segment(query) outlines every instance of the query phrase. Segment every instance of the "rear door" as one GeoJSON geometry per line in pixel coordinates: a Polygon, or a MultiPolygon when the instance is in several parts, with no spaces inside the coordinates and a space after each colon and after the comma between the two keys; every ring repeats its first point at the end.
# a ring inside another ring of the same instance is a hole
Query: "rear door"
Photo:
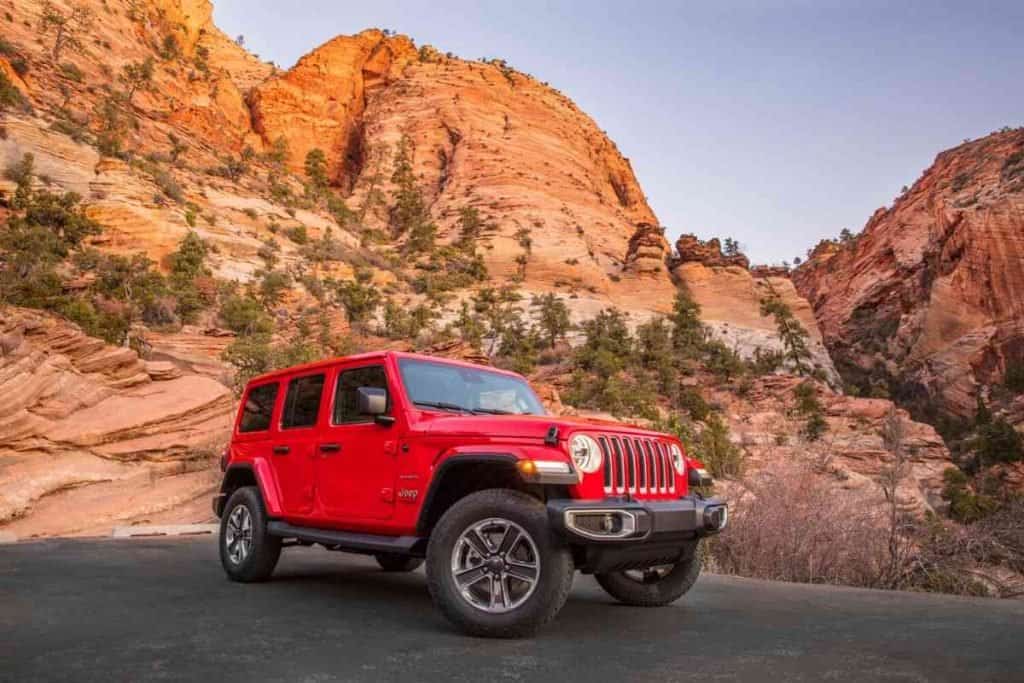
{"type": "Polygon", "coordinates": [[[312,513],[315,496],[315,459],[317,452],[317,427],[324,404],[323,398],[326,374],[323,370],[288,378],[280,419],[279,428],[272,438],[272,459],[282,497],[282,502],[286,515],[294,517],[306,517],[312,513]]]}
{"type": "Polygon", "coordinates": [[[389,384],[383,360],[359,365],[339,368],[333,383],[330,414],[326,424],[320,431],[319,456],[317,460],[317,484],[320,503],[327,516],[342,519],[388,519],[393,515],[394,487],[397,470],[397,455],[398,423],[388,426],[377,424],[372,417],[359,414],[355,393],[360,386],[382,388],[388,391],[388,415],[394,414],[393,389],[389,384]]]}
{"type": "Polygon", "coordinates": [[[272,462],[271,447],[272,439],[276,430],[275,418],[279,413],[280,393],[280,383],[276,380],[248,385],[242,403],[235,434],[232,440],[232,458],[240,461],[251,462],[257,458],[263,458],[269,462],[272,462]]]}

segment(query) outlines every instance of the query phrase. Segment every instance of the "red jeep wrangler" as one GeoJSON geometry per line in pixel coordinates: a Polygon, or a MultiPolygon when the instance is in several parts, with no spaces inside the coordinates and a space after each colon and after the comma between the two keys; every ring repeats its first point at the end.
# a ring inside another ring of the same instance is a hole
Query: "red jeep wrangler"
{"type": "Polygon", "coordinates": [[[389,351],[324,361],[263,375],[248,383],[223,463],[225,477],[213,507],[220,520],[220,558],[230,579],[246,582],[268,579],[284,546],[319,544],[328,549],[374,555],[385,571],[411,571],[425,561],[429,590],[440,611],[466,631],[485,636],[524,636],[553,618],[565,603],[576,569],[593,574],[611,596],[630,605],[663,605],[678,599],[694,584],[701,570],[701,538],[725,527],[728,509],[722,501],[687,492],[689,487],[711,483],[699,462],[687,458],[676,438],[615,422],[549,417],[523,377],[489,367],[389,351]]]}

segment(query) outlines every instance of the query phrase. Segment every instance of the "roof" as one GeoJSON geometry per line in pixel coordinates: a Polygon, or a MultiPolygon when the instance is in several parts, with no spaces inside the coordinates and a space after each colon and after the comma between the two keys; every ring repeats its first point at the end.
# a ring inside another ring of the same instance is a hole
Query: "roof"
{"type": "Polygon", "coordinates": [[[441,363],[462,367],[480,369],[520,378],[518,373],[490,366],[486,366],[466,361],[431,355],[396,351],[375,351],[340,357],[333,357],[312,362],[272,371],[252,378],[246,385],[255,384],[332,366],[341,363],[349,363],[370,360],[384,359],[390,357],[398,359],[406,358],[441,363]]]}

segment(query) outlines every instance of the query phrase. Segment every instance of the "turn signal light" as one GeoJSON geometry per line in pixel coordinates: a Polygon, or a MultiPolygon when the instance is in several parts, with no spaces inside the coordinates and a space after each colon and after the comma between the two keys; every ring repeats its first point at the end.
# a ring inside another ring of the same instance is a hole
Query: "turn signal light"
{"type": "Polygon", "coordinates": [[[532,460],[521,460],[517,462],[517,468],[523,475],[532,476],[536,474],[538,470],[536,463],[532,460]]]}

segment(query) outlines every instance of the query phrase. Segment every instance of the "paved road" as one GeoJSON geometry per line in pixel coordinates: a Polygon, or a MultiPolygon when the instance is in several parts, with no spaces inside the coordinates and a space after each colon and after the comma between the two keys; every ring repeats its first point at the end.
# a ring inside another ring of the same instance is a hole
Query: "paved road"
{"type": "Polygon", "coordinates": [[[1024,603],[782,584],[705,575],[684,601],[660,610],[612,605],[590,577],[579,577],[562,615],[535,640],[497,641],[470,639],[452,631],[432,607],[421,571],[407,575],[383,574],[367,559],[308,549],[286,551],[272,583],[237,585],[223,578],[212,539],[52,541],[0,546],[0,680],[101,680],[320,681],[341,680],[594,681],[737,680],[778,682],[795,680],[1024,681],[1024,603]]]}

